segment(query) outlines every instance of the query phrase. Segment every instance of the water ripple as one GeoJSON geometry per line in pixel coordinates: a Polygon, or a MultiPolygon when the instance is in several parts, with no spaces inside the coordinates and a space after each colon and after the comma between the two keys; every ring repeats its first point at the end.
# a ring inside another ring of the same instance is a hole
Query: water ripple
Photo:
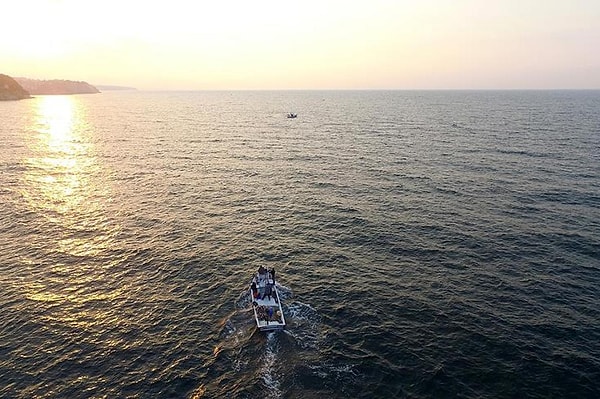
{"type": "Polygon", "coordinates": [[[97,96],[39,97],[26,102],[2,103],[0,154],[0,272],[1,294],[0,357],[0,397],[129,397],[254,398],[529,397],[594,398],[600,396],[599,263],[600,177],[598,136],[599,92],[266,92],[106,93],[97,96]],[[247,286],[250,273],[260,265],[275,267],[289,329],[263,335],[253,325],[247,286]],[[294,121],[285,118],[291,103],[299,116],[294,121]]]}

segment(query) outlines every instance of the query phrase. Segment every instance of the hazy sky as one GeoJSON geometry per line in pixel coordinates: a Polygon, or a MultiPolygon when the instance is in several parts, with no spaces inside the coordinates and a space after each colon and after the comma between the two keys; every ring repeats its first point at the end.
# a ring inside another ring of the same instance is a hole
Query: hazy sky
{"type": "Polygon", "coordinates": [[[347,89],[516,88],[600,88],[600,0],[305,0],[301,1],[243,0],[101,0],[18,0],[3,2],[0,26],[0,72],[13,76],[83,80],[93,84],[129,85],[144,89],[347,89]]]}

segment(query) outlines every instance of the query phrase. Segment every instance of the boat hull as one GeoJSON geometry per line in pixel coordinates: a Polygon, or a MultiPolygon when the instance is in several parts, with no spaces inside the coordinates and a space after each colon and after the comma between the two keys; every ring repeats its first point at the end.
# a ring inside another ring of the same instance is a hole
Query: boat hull
{"type": "Polygon", "coordinates": [[[282,330],[286,328],[286,323],[279,294],[276,285],[273,281],[267,278],[262,278],[259,275],[253,280],[256,284],[257,288],[256,292],[250,287],[250,294],[252,298],[252,304],[255,320],[257,327],[260,331],[267,331],[282,330]],[[268,293],[268,285],[271,289],[270,296],[268,293]]]}

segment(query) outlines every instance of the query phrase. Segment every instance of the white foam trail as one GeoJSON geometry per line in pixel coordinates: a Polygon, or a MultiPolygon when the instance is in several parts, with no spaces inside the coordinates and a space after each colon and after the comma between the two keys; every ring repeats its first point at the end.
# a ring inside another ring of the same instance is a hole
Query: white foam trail
{"type": "Polygon", "coordinates": [[[292,290],[288,287],[279,283],[280,282],[276,282],[276,286],[279,294],[282,299],[285,300],[286,300],[292,297],[292,290]]]}
{"type": "Polygon", "coordinates": [[[269,390],[268,397],[274,399],[282,397],[282,392],[280,387],[280,383],[275,372],[275,367],[277,363],[277,355],[279,347],[276,340],[275,332],[269,332],[267,335],[267,342],[263,359],[263,367],[261,368],[263,381],[269,390]]]}
{"type": "Polygon", "coordinates": [[[288,310],[293,317],[304,319],[313,319],[318,318],[318,315],[316,309],[310,305],[300,302],[297,302],[288,304],[288,310]]]}

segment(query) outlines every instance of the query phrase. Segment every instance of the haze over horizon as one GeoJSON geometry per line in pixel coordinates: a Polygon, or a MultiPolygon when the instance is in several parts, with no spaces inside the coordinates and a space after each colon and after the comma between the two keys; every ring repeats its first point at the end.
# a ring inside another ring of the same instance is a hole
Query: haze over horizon
{"type": "Polygon", "coordinates": [[[379,0],[350,2],[310,0],[298,3],[267,0],[259,2],[227,1],[215,3],[174,0],[169,2],[44,0],[23,0],[3,6],[3,14],[7,16],[0,27],[0,73],[31,78],[83,80],[92,84],[132,86],[145,90],[214,89],[599,89],[600,83],[600,2],[587,0],[563,1],[499,0],[485,1],[465,0],[393,1],[379,0]]]}

